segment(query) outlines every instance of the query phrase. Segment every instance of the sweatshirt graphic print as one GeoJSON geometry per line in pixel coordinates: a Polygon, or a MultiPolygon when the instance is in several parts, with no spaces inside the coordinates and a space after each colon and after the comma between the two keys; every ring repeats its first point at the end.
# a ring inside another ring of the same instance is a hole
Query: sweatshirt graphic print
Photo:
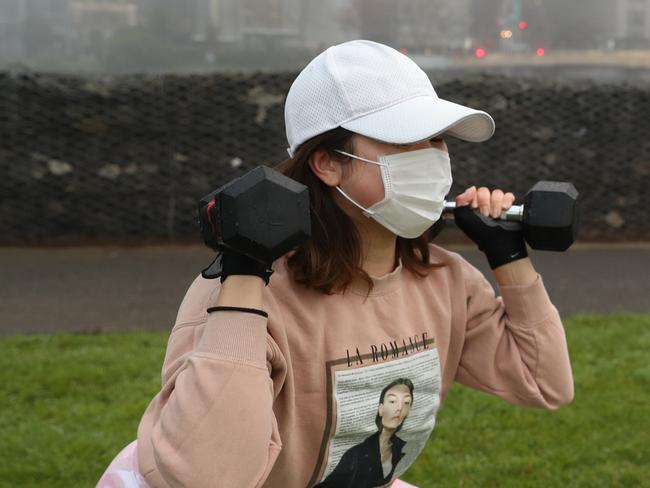
{"type": "Polygon", "coordinates": [[[414,461],[424,447],[435,424],[435,416],[440,404],[440,391],[441,385],[440,362],[434,339],[428,339],[424,333],[421,342],[410,337],[408,345],[403,338],[401,345],[396,341],[390,342],[390,350],[384,343],[378,348],[373,344],[371,352],[364,355],[357,349],[353,355],[343,359],[328,362],[326,370],[328,375],[328,400],[332,395],[335,400],[335,425],[326,427],[327,464],[323,478],[316,488],[352,487],[359,488],[381,487],[399,477],[414,461]]]}

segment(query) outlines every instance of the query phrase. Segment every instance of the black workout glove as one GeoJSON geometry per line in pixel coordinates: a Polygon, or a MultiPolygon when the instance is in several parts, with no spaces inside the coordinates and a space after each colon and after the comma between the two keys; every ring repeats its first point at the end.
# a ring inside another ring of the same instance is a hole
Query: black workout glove
{"type": "Polygon", "coordinates": [[[468,205],[454,207],[454,213],[455,223],[468,237],[478,245],[479,249],[485,253],[491,270],[508,263],[528,256],[524,237],[522,223],[515,221],[506,221],[482,215],[478,210],[468,205]]]}
{"type": "Polygon", "coordinates": [[[222,284],[229,275],[247,275],[258,276],[264,280],[267,286],[274,271],[269,264],[267,265],[227,248],[220,252],[212,263],[201,272],[202,276],[207,279],[213,279],[219,277],[222,284]]]}

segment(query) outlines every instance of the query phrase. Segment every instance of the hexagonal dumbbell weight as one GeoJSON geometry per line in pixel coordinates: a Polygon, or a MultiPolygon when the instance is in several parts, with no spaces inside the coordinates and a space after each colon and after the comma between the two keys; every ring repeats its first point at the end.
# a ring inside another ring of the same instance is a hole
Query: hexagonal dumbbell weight
{"type": "MultiPolygon", "coordinates": [[[[570,247],[577,237],[579,225],[579,211],[578,198],[579,194],[573,184],[568,182],[540,181],[531,188],[525,196],[523,205],[514,205],[500,216],[500,220],[522,221],[525,239],[532,249],[541,250],[564,251],[570,247]]],[[[444,212],[453,214],[456,202],[445,202],[444,212]]]]}
{"type": "Polygon", "coordinates": [[[200,199],[198,207],[198,214],[203,240],[207,246],[217,251],[229,248],[264,263],[270,263],[290,251],[310,237],[311,233],[308,187],[266,166],[259,166],[254,169],[224,185],[200,199]]]}

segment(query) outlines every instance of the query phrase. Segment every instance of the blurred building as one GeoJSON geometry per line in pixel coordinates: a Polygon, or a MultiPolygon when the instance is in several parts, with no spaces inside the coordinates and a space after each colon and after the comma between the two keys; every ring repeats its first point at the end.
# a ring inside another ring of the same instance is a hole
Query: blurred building
{"type": "MultiPolygon", "coordinates": [[[[558,49],[599,49],[628,46],[633,47],[650,47],[650,0],[571,0],[570,7],[566,0],[501,0],[502,11],[512,11],[512,4],[520,4],[522,18],[528,22],[526,37],[528,42],[558,49]]],[[[517,35],[517,17],[510,27],[517,35]]],[[[483,0],[472,0],[478,2],[483,0]]]]}
{"type": "Polygon", "coordinates": [[[211,15],[219,43],[238,43],[251,48],[269,48],[276,47],[297,48],[317,50],[333,43],[341,42],[346,39],[346,23],[340,19],[346,15],[346,0],[267,0],[263,2],[256,0],[209,0],[211,15]]]}
{"type": "Polygon", "coordinates": [[[213,22],[211,15],[211,5],[216,2],[212,0],[134,0],[137,10],[137,23],[149,29],[170,40],[184,40],[201,39],[207,29],[213,22]]]}
{"type": "Polygon", "coordinates": [[[0,14],[0,62],[6,63],[15,61],[21,59],[24,55],[24,45],[21,39],[20,30],[25,20],[27,13],[27,9],[26,0],[4,0],[4,4],[0,14]]]}
{"type": "Polygon", "coordinates": [[[111,37],[115,31],[122,27],[136,25],[138,20],[137,4],[130,0],[1,0],[0,9],[0,63],[25,63],[50,69],[57,66],[57,61],[61,62],[73,59],[79,63],[95,60],[101,54],[105,41],[111,37]]]}
{"type": "Polygon", "coordinates": [[[350,39],[363,37],[387,43],[395,47],[418,50],[455,48],[462,45],[469,33],[470,19],[469,12],[470,0],[329,0],[265,0],[204,0],[210,3],[211,17],[216,27],[218,41],[234,43],[240,42],[250,46],[281,45],[288,47],[300,47],[316,50],[350,39]]]}
{"type": "Polygon", "coordinates": [[[536,48],[555,49],[595,49],[635,47],[650,48],[650,0],[571,0],[570,4],[565,0],[0,0],[0,66],[17,62],[39,69],[119,70],[200,68],[204,65],[236,68],[243,65],[294,67],[331,45],[351,39],[365,38],[382,42],[412,54],[447,54],[481,47],[490,50],[535,52],[536,48]],[[525,21],[525,28],[520,28],[520,21],[525,21]]]}
{"type": "Polygon", "coordinates": [[[68,0],[1,0],[0,5],[0,62],[7,63],[23,63],[27,60],[45,61],[53,59],[60,55],[69,55],[73,50],[75,36],[71,29],[68,11],[68,0]]]}
{"type": "Polygon", "coordinates": [[[420,51],[444,52],[461,49],[470,34],[471,17],[470,12],[471,0],[398,0],[398,6],[399,30],[398,29],[396,40],[399,47],[420,51]]]}
{"type": "Polygon", "coordinates": [[[303,2],[299,0],[266,0],[262,2],[255,0],[221,0],[212,4],[215,12],[214,19],[216,23],[219,42],[240,43],[253,47],[263,47],[269,44],[275,45],[294,42],[301,37],[302,30],[300,21],[303,13],[303,2]]]}
{"type": "Polygon", "coordinates": [[[101,33],[106,37],[110,36],[114,31],[123,26],[135,26],[137,22],[137,7],[131,0],[71,0],[68,4],[69,13],[74,26],[78,29],[82,36],[89,31],[96,31],[101,33]]]}
{"type": "MultiPolygon", "coordinates": [[[[616,38],[619,42],[622,40],[627,40],[632,43],[639,40],[642,44],[646,44],[642,41],[650,41],[650,0],[618,0],[617,4],[616,27],[615,25],[616,38]]],[[[650,47],[650,42],[647,46],[650,47]]]]}
{"type": "Polygon", "coordinates": [[[137,5],[130,0],[68,0],[68,9],[71,26],[76,38],[77,54],[80,60],[95,63],[100,63],[108,43],[116,31],[125,27],[133,27],[137,25],[138,15],[137,5]]]}

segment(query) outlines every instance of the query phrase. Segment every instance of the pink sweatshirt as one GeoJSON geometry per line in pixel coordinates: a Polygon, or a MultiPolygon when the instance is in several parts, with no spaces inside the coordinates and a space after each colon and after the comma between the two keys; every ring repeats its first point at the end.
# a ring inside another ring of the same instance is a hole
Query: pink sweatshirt
{"type": "Polygon", "coordinates": [[[399,265],[392,273],[373,278],[375,289],[367,300],[361,284],[343,294],[327,295],[296,284],[289,276],[284,257],[272,264],[275,272],[264,292],[264,309],[212,309],[220,289],[219,279],[207,280],[198,275],[186,293],[169,339],[162,371],[162,389],[150,402],[139,424],[137,438],[140,471],[152,487],[303,488],[387,486],[414,462],[433,430],[438,409],[454,381],[497,396],[515,404],[556,410],[573,399],[573,379],[561,317],[549,298],[540,275],[532,285],[501,286],[498,298],[484,275],[458,254],[430,243],[431,261],[450,263],[420,280],[399,265]]]}

